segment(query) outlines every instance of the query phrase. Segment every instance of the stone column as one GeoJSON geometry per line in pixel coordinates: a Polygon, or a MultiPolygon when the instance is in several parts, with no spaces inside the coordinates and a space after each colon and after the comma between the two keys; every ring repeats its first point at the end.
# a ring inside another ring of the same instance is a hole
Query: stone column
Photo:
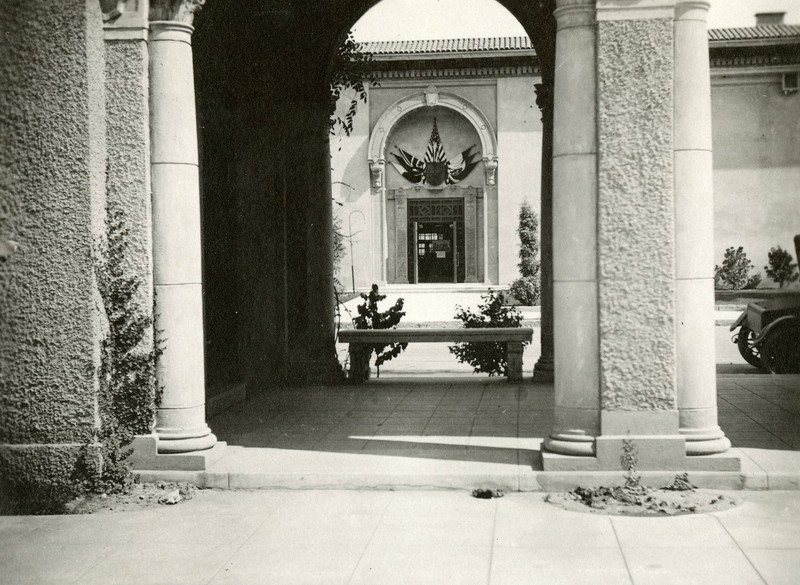
{"type": "Polygon", "coordinates": [[[335,343],[336,337],[334,316],[335,310],[333,267],[333,226],[330,151],[327,94],[317,102],[309,102],[307,115],[308,131],[304,138],[308,144],[307,176],[308,186],[307,192],[306,257],[306,342],[303,378],[310,383],[337,383],[344,379],[337,357],[335,343]]]}
{"type": "Polygon", "coordinates": [[[156,329],[164,343],[164,349],[157,366],[158,383],[163,389],[163,396],[157,413],[156,432],[159,438],[159,451],[166,453],[184,452],[211,448],[217,441],[205,421],[205,394],[200,211],[197,139],[191,38],[193,15],[203,0],[185,0],[179,3],[161,0],[152,3],[150,11],[150,113],[153,216],[154,280],[156,299],[156,329]]]}
{"type": "Polygon", "coordinates": [[[677,2],[675,12],[674,146],[676,251],[676,327],[678,402],[680,417],[680,432],[686,439],[687,455],[718,453],[728,449],[730,444],[717,423],[714,333],[712,141],[711,126],[710,81],[706,19],[710,2],[702,0],[677,2]]]}
{"type": "Polygon", "coordinates": [[[706,249],[705,235],[689,237],[688,245],[675,246],[690,226],[678,216],[701,213],[701,231],[706,229],[708,191],[695,202],[695,193],[708,185],[701,180],[710,174],[710,162],[697,129],[707,117],[707,94],[703,106],[682,96],[708,87],[708,68],[684,74],[689,65],[708,58],[691,27],[680,22],[692,10],[676,10],[676,0],[559,0],[556,75],[554,162],[554,295],[556,379],[555,383],[555,431],[545,443],[544,466],[548,470],[619,469],[625,438],[630,437],[638,453],[639,470],[734,470],[740,467],[736,457],[687,458],[686,436],[713,443],[715,417],[706,393],[686,383],[700,381],[713,359],[713,349],[696,361],[679,358],[678,344],[692,341],[686,352],[697,350],[695,343],[706,343],[707,329],[696,340],[678,332],[677,320],[691,316],[704,317],[708,297],[693,298],[708,285],[705,264],[689,257],[694,244],[706,249]],[[686,385],[686,431],[680,432],[678,379],[686,385]],[[691,153],[685,166],[674,164],[686,143],[691,153]],[[689,178],[691,190],[681,186],[689,178]],[[591,81],[596,93],[585,86],[591,81]]]}
{"type": "Polygon", "coordinates": [[[536,102],[542,113],[543,133],[542,131],[540,236],[540,310],[541,318],[540,327],[541,355],[534,368],[533,381],[537,383],[552,383],[554,379],[553,310],[553,243],[552,236],[553,214],[553,84],[544,81],[536,86],[536,102]]]}
{"type": "Polygon", "coordinates": [[[552,236],[553,240],[553,288],[555,384],[555,427],[545,443],[546,450],[569,455],[592,455],[595,436],[599,433],[599,362],[597,272],[597,208],[595,116],[596,101],[595,46],[596,42],[594,2],[590,0],[558,0],[555,15],[557,19],[556,54],[554,93],[553,184],[552,236]]]}

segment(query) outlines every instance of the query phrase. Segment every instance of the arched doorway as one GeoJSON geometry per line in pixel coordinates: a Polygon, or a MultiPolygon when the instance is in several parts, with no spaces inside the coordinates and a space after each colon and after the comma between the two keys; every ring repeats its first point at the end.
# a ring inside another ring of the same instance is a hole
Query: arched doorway
{"type": "Polygon", "coordinates": [[[380,202],[380,222],[372,226],[372,241],[381,243],[378,255],[381,281],[393,284],[489,282],[489,273],[497,273],[497,254],[490,257],[486,239],[497,232],[497,139],[491,124],[482,111],[465,98],[430,85],[423,91],[413,91],[388,107],[373,126],[369,142],[368,157],[374,190],[380,202]],[[442,167],[441,176],[426,177],[426,169],[438,164],[442,167]],[[438,152],[444,163],[429,162],[422,156],[438,152]],[[447,170],[452,163],[457,169],[457,175],[449,176],[447,170]],[[409,166],[415,158],[420,169],[413,169],[409,166]],[[399,146],[419,152],[418,158],[399,146]],[[447,152],[458,164],[444,160],[447,152]]]}

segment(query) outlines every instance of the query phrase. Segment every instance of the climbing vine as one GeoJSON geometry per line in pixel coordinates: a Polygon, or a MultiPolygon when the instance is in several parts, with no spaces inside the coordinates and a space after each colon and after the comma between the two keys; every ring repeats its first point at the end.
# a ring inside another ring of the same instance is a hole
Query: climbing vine
{"type": "Polygon", "coordinates": [[[163,344],[158,340],[151,311],[145,309],[141,300],[142,279],[135,275],[130,275],[126,265],[130,233],[121,211],[108,209],[107,240],[97,245],[95,268],[98,286],[108,324],[108,328],[102,341],[98,377],[99,381],[98,404],[100,424],[93,438],[100,451],[101,465],[97,473],[79,473],[79,480],[87,491],[108,493],[128,490],[134,481],[130,464],[127,460],[132,451],[130,447],[135,435],[151,433],[154,424],[156,407],[160,397],[156,376],[156,361],[163,350],[163,344]]]}

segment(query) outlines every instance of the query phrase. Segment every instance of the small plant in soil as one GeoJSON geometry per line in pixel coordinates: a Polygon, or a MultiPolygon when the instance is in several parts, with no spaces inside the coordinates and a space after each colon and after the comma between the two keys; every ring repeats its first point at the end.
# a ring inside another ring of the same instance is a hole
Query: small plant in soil
{"type": "Polygon", "coordinates": [[[637,469],[638,463],[638,453],[632,438],[624,438],[620,460],[624,473],[625,484],[621,486],[603,486],[591,488],[578,487],[565,494],[549,494],[546,501],[560,505],[568,509],[589,511],[599,513],[634,515],[660,515],[669,516],[681,514],[716,511],[730,507],[739,503],[736,499],[700,490],[690,482],[687,473],[677,474],[671,484],[656,488],[645,486],[637,469]]]}
{"type": "MultiPolygon", "coordinates": [[[[463,322],[465,328],[494,328],[521,327],[522,315],[513,307],[506,306],[504,293],[500,292],[495,292],[490,289],[486,295],[482,295],[482,302],[477,313],[469,309],[458,306],[455,317],[463,322]]],[[[475,373],[487,373],[491,376],[498,375],[505,375],[507,368],[507,357],[506,344],[501,342],[466,342],[450,346],[449,351],[454,354],[460,363],[467,363],[473,366],[475,373]]]]}
{"type": "MultiPolygon", "coordinates": [[[[388,329],[395,328],[405,314],[403,310],[404,300],[400,297],[391,308],[385,311],[379,311],[378,302],[385,300],[386,296],[379,293],[378,285],[373,284],[370,294],[360,294],[365,303],[357,306],[358,316],[353,319],[355,329],[388,329]]],[[[365,352],[357,351],[350,356],[351,364],[350,380],[356,382],[362,382],[370,378],[370,367],[369,363],[372,353],[376,353],[375,364],[379,374],[381,365],[387,361],[399,356],[402,351],[406,349],[407,343],[376,344],[365,352]]]]}

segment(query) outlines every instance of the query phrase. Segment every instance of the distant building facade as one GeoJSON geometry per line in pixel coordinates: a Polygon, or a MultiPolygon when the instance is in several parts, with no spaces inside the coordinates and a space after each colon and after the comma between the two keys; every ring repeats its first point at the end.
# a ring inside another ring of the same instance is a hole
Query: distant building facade
{"type": "MultiPolygon", "coordinates": [[[[361,104],[350,137],[335,137],[332,142],[333,189],[343,233],[352,239],[352,260],[348,250],[340,268],[340,282],[363,289],[373,282],[392,284],[479,282],[502,287],[517,278],[517,213],[526,198],[537,211],[540,207],[542,124],[534,87],[541,81],[536,52],[526,37],[499,38],[369,43],[366,48],[374,57],[379,86],[368,89],[368,105],[361,104]],[[442,166],[441,177],[433,170],[442,166]]],[[[714,174],[714,258],[720,264],[726,247],[742,245],[758,271],[766,264],[769,248],[778,245],[792,251],[792,236],[800,231],[800,96],[797,77],[800,70],[800,26],[771,24],[752,27],[709,31],[714,174]]]]}

